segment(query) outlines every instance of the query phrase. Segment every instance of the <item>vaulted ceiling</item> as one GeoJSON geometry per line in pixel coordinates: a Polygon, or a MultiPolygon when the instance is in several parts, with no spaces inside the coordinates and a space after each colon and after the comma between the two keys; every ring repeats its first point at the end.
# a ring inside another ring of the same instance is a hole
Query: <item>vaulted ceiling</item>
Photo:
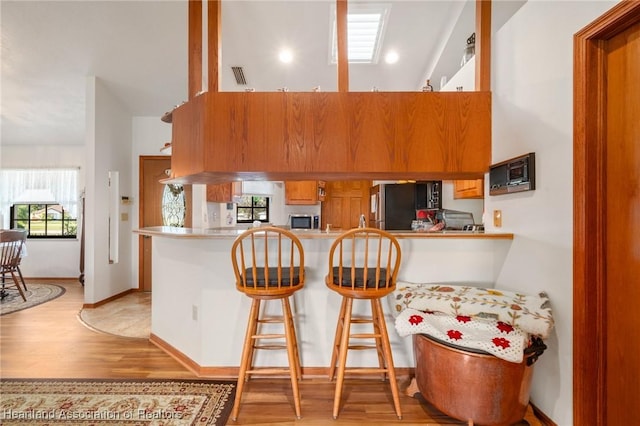
{"type": "MultiPolygon", "coordinates": [[[[1,1],[0,5],[1,33],[1,143],[5,145],[26,144],[83,144],[85,137],[85,88],[87,76],[97,76],[133,116],[160,116],[187,98],[187,0],[103,1],[1,1]]],[[[333,0],[246,1],[242,0],[222,0],[222,91],[239,91],[252,87],[257,91],[274,91],[285,86],[291,91],[310,91],[318,85],[324,91],[337,91],[336,65],[331,63],[331,18],[335,5],[333,0]],[[285,65],[277,59],[278,51],[285,46],[293,52],[293,62],[285,65]],[[243,67],[247,85],[238,85],[231,66],[243,67]]],[[[389,5],[389,16],[380,48],[381,58],[376,64],[350,64],[350,91],[368,91],[375,87],[382,91],[418,91],[429,77],[437,90],[441,76],[451,77],[459,68],[466,40],[475,29],[474,0],[387,0],[383,2],[369,1],[389,5]],[[395,49],[400,57],[396,64],[387,64],[381,57],[390,49],[395,49]]],[[[494,32],[525,0],[503,0],[494,2],[494,32]]]]}

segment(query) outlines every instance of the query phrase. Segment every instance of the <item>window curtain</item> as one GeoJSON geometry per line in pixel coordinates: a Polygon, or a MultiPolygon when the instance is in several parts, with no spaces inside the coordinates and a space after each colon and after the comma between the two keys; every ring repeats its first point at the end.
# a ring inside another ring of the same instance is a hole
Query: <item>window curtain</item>
{"type": "Polygon", "coordinates": [[[78,210],[79,192],[78,188],[79,168],[62,168],[58,169],[6,169],[0,170],[0,213],[2,217],[2,227],[7,228],[10,207],[17,202],[22,203],[56,202],[61,205],[74,217],[78,218],[78,210]],[[43,194],[50,194],[51,200],[37,199],[42,198],[43,194]]]}

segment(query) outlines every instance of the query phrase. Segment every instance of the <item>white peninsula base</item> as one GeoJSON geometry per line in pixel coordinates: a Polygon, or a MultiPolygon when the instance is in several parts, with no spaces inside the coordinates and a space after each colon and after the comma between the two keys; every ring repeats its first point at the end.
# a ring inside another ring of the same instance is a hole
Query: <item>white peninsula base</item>
{"type": "MultiPolygon", "coordinates": [[[[200,376],[230,376],[237,375],[251,300],[236,290],[231,263],[231,244],[240,231],[223,231],[154,227],[134,231],[152,237],[152,274],[153,278],[151,340],[181,361],[200,376]]],[[[451,233],[433,234],[395,233],[401,243],[402,261],[398,277],[400,281],[464,283],[492,288],[513,240],[513,234],[492,235],[451,233]]],[[[305,252],[306,286],[294,295],[292,301],[304,375],[327,374],[341,298],[325,286],[324,279],[329,249],[338,232],[307,231],[299,233],[305,252]]],[[[412,343],[410,338],[402,338],[395,332],[394,319],[388,304],[384,304],[395,364],[399,368],[414,368],[412,343]]],[[[256,351],[256,366],[287,366],[286,352],[282,351],[256,351]]],[[[377,365],[376,351],[362,351],[349,356],[348,366],[377,365]]],[[[370,306],[368,301],[355,301],[354,311],[368,312],[370,306]]],[[[278,313],[280,303],[269,303],[269,310],[278,313]]]]}

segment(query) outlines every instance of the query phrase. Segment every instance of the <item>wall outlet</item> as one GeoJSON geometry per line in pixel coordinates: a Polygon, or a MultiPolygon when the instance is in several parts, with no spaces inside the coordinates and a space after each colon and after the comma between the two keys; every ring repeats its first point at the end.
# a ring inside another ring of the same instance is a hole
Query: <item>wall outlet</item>
{"type": "Polygon", "coordinates": [[[192,305],[192,319],[195,321],[199,320],[198,319],[198,307],[196,305],[192,305]]]}
{"type": "Polygon", "coordinates": [[[494,227],[496,227],[498,228],[502,226],[502,214],[501,210],[494,210],[493,213],[493,219],[494,227]]]}

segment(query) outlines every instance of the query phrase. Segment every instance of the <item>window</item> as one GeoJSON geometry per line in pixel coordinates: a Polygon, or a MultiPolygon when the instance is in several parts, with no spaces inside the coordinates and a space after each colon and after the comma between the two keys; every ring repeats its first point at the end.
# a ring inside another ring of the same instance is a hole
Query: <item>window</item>
{"type": "Polygon", "coordinates": [[[1,220],[0,228],[18,228],[28,230],[28,238],[75,238],[77,234],[80,192],[78,188],[79,178],[79,168],[59,168],[55,169],[0,169],[0,215],[1,220]]]}
{"type": "Polygon", "coordinates": [[[262,196],[241,196],[237,204],[236,223],[251,223],[254,221],[269,222],[269,198],[262,196]]]}
{"type": "Polygon", "coordinates": [[[11,207],[10,220],[10,227],[14,229],[24,229],[28,231],[27,238],[75,238],[77,234],[77,218],[73,216],[59,204],[15,204],[11,207]]]}
{"type": "MultiPolygon", "coordinates": [[[[388,17],[391,5],[386,3],[374,4],[360,4],[356,3],[349,5],[347,17],[347,54],[349,63],[377,63],[387,18],[388,17]]],[[[335,6],[333,6],[333,15],[331,32],[332,36],[331,44],[331,63],[337,63],[337,32],[335,6]]]]}

